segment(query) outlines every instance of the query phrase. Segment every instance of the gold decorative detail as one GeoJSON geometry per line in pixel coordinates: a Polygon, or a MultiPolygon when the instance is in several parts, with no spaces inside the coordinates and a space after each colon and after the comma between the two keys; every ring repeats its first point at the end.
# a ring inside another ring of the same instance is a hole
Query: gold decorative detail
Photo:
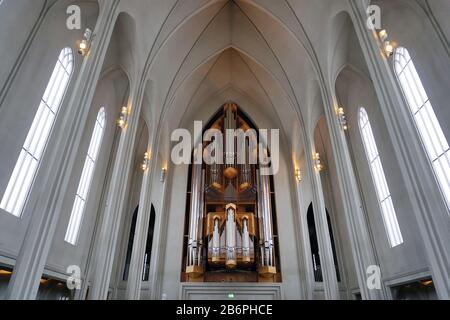
{"type": "Polygon", "coordinates": [[[231,180],[235,179],[238,175],[238,170],[236,168],[232,167],[229,167],[224,170],[224,175],[227,179],[231,180]]]}
{"type": "Polygon", "coordinates": [[[277,272],[276,267],[270,266],[262,266],[259,268],[259,272],[260,276],[265,277],[271,277],[277,274],[277,272]]]}
{"type": "Polygon", "coordinates": [[[186,271],[186,272],[190,277],[195,278],[201,277],[204,273],[203,267],[201,266],[187,266],[186,271]]]}
{"type": "Polygon", "coordinates": [[[237,266],[237,261],[235,260],[228,260],[227,259],[226,264],[227,269],[235,269],[237,266]]]}
{"type": "Polygon", "coordinates": [[[245,182],[241,184],[240,187],[240,191],[244,191],[250,188],[251,186],[252,185],[248,182],[245,182]]]}

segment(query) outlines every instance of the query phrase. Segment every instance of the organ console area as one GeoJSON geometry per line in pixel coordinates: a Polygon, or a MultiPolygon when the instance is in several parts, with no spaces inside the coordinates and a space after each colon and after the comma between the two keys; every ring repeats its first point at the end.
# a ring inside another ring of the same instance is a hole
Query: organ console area
{"type": "MultiPolygon", "coordinates": [[[[205,129],[221,130],[224,138],[224,151],[214,156],[224,158],[212,164],[191,164],[187,202],[187,214],[185,230],[185,242],[183,259],[182,282],[281,282],[281,277],[278,253],[278,240],[272,177],[259,175],[260,164],[250,161],[249,153],[257,151],[250,148],[251,142],[247,138],[244,154],[246,162],[238,161],[238,152],[230,153],[225,146],[236,146],[237,142],[236,136],[228,141],[225,133],[227,129],[241,129],[245,132],[256,128],[235,104],[225,104],[205,129]]],[[[204,151],[210,142],[203,143],[204,151]]]]}

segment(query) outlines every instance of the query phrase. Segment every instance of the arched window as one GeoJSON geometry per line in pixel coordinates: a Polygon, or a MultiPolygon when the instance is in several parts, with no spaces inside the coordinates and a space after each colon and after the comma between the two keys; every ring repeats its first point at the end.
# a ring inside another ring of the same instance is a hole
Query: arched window
{"type": "Polygon", "coordinates": [[[403,243],[403,239],[397,218],[391,195],[381,160],[367,112],[364,108],[361,108],[359,114],[359,124],[361,133],[363,140],[366,153],[370,167],[382,213],[384,223],[388,236],[391,247],[395,247],[403,243]]]}
{"type": "Polygon", "coordinates": [[[101,108],[98,114],[85,162],[75,199],[68,227],[65,238],[65,241],[73,245],[76,245],[81,228],[81,224],[85,210],[87,198],[89,193],[95,169],[96,161],[97,161],[103,138],[105,127],[105,123],[106,121],[104,108],[101,108]]]}
{"type": "MultiPolygon", "coordinates": [[[[150,273],[150,262],[152,251],[153,238],[155,223],[155,215],[156,215],[154,206],[152,204],[151,208],[149,226],[147,236],[146,248],[144,258],[143,268],[142,281],[149,281],[150,273]]],[[[133,215],[130,231],[128,243],[127,252],[125,260],[125,266],[123,276],[123,281],[128,281],[130,269],[133,248],[137,221],[137,217],[139,212],[139,205],[135,211],[133,215]]]]}
{"type": "Polygon", "coordinates": [[[443,192],[448,205],[450,205],[450,150],[448,142],[428,97],[410,54],[406,48],[401,47],[396,50],[395,57],[395,71],[403,91],[415,120],[416,125],[426,149],[430,160],[432,162],[435,173],[443,192]]]}
{"type": "Polygon", "coordinates": [[[57,62],[42,98],[37,112],[19,156],[6,190],[1,201],[0,208],[12,214],[17,217],[21,216],[25,204],[38,170],[40,162],[52,130],[60,107],[68,87],[73,70],[74,62],[73,52],[71,48],[64,48],[61,52],[57,62]]]}
{"type": "MultiPolygon", "coordinates": [[[[323,282],[322,268],[321,264],[317,232],[316,229],[313,206],[314,205],[310,204],[307,214],[307,219],[310,242],[311,251],[314,277],[315,282],[323,282]]],[[[334,241],[333,229],[331,221],[330,216],[327,209],[327,219],[329,232],[333,254],[334,263],[338,282],[341,282],[341,278],[338,261],[335,240],[334,241]]]]}

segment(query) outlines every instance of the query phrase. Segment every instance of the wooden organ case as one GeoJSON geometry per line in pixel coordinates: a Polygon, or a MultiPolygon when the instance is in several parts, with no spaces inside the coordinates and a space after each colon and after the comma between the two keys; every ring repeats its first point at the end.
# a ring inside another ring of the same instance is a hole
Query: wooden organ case
{"type": "MultiPolygon", "coordinates": [[[[241,113],[235,104],[226,104],[205,129],[213,129],[223,134],[223,151],[215,153],[215,157],[224,157],[219,161],[191,165],[187,206],[187,221],[185,229],[185,241],[183,259],[182,282],[281,282],[281,276],[278,255],[278,241],[272,177],[259,175],[259,161],[250,161],[249,153],[253,152],[257,159],[259,152],[251,148],[250,135],[245,140],[246,147],[241,157],[237,152],[227,153],[227,150],[239,150],[236,145],[238,142],[236,136],[228,138],[226,130],[246,132],[251,129],[256,133],[254,127],[245,115],[241,113]],[[235,145],[230,149],[225,148],[235,145]]],[[[202,146],[205,150],[210,142],[204,142],[202,146]]],[[[258,146],[257,140],[252,146],[258,146]]],[[[254,134],[256,141],[258,136],[254,134]]]]}

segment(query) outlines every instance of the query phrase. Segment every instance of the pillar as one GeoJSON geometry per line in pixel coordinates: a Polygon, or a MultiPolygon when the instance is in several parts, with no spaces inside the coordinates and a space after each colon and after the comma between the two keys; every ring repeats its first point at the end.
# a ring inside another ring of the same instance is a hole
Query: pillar
{"type": "Polygon", "coordinates": [[[424,244],[434,282],[438,295],[442,299],[450,299],[450,247],[446,244],[450,243],[450,226],[449,211],[441,192],[425,150],[418,133],[411,118],[409,108],[393,72],[390,62],[381,52],[379,41],[374,31],[367,28],[367,20],[366,7],[362,1],[347,0],[350,15],[364,55],[380,104],[380,108],[386,123],[389,135],[392,141],[396,158],[401,165],[401,171],[412,206],[424,244]]]}
{"type": "Polygon", "coordinates": [[[324,285],[325,297],[328,300],[339,300],[340,298],[339,289],[334,261],[331,239],[328,224],[326,209],[321,180],[320,173],[315,169],[313,160],[314,150],[312,141],[305,149],[307,161],[308,171],[310,176],[312,191],[314,215],[318,241],[324,285]]]}
{"type": "Polygon", "coordinates": [[[100,228],[98,242],[96,246],[93,268],[93,282],[88,298],[91,300],[107,300],[118,240],[118,236],[122,219],[123,213],[126,207],[127,193],[127,183],[132,172],[135,146],[137,138],[137,131],[141,112],[144,89],[143,82],[139,83],[131,83],[131,93],[129,101],[131,108],[131,112],[129,116],[128,123],[120,138],[116,162],[113,169],[111,183],[108,191],[107,202],[102,224],[100,228]]]}
{"type": "Polygon", "coordinates": [[[36,299],[40,281],[53,240],[62,209],[64,196],[69,183],[68,179],[75,163],[77,150],[82,138],[83,131],[82,129],[86,121],[108,47],[114,26],[116,10],[119,0],[102,2],[100,12],[94,32],[96,36],[93,42],[90,55],[85,60],[83,64],[68,103],[67,112],[61,119],[64,131],[59,134],[60,138],[55,147],[56,152],[52,156],[50,168],[54,168],[43,186],[48,192],[41,197],[36,205],[17,259],[13,274],[8,287],[7,298],[13,300],[32,300],[36,299]]]}
{"type": "Polygon", "coordinates": [[[152,177],[152,171],[147,170],[144,174],[142,183],[138,214],[137,219],[130,266],[126,294],[126,300],[139,300],[141,293],[142,279],[145,253],[147,241],[149,222],[150,224],[151,204],[150,198],[151,188],[150,182],[152,177]]]}

